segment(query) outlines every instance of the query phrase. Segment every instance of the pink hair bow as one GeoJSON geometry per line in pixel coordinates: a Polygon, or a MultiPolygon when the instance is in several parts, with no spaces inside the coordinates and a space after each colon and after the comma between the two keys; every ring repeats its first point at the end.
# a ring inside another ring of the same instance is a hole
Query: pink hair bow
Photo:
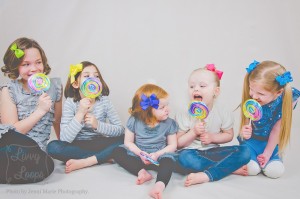
{"type": "Polygon", "coordinates": [[[222,71],[216,69],[214,64],[207,64],[206,67],[206,69],[210,71],[215,72],[219,79],[220,80],[221,80],[223,73],[222,71]]]}

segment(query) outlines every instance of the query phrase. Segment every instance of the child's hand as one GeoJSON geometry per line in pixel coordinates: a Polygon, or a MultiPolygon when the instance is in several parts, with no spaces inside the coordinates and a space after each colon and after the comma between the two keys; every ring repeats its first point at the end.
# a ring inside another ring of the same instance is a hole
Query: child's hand
{"type": "Polygon", "coordinates": [[[200,121],[197,121],[194,126],[194,133],[198,136],[204,133],[205,133],[205,123],[200,121]]]}
{"type": "Polygon", "coordinates": [[[244,125],[241,130],[241,135],[243,139],[247,139],[246,140],[251,138],[252,134],[252,126],[250,125],[244,125]]]}
{"type": "Polygon", "coordinates": [[[212,143],[212,134],[205,132],[206,133],[202,133],[199,137],[200,137],[200,141],[204,144],[206,145],[212,143]]]}
{"type": "Polygon", "coordinates": [[[270,155],[268,155],[264,153],[259,155],[258,154],[257,159],[261,168],[264,168],[268,162],[270,158],[270,155]]]}
{"type": "Polygon", "coordinates": [[[150,157],[150,154],[146,153],[148,152],[142,151],[141,152],[139,155],[144,164],[147,165],[151,164],[151,162],[150,161],[146,159],[147,158],[142,155],[140,154],[142,153],[150,157]]]}
{"type": "Polygon", "coordinates": [[[91,106],[91,100],[88,98],[84,98],[80,100],[80,102],[79,106],[78,111],[79,112],[84,115],[88,112],[88,110],[91,106]]]}
{"type": "Polygon", "coordinates": [[[46,93],[44,93],[39,97],[38,101],[38,105],[37,109],[43,112],[43,113],[47,113],[50,109],[52,105],[52,101],[50,96],[46,93]]]}
{"type": "Polygon", "coordinates": [[[84,122],[89,125],[94,129],[97,129],[98,125],[98,121],[94,115],[90,113],[87,113],[84,118],[84,122]]]}
{"type": "Polygon", "coordinates": [[[157,161],[157,160],[159,157],[160,156],[156,153],[151,153],[149,154],[150,156],[153,160],[157,161]]]}

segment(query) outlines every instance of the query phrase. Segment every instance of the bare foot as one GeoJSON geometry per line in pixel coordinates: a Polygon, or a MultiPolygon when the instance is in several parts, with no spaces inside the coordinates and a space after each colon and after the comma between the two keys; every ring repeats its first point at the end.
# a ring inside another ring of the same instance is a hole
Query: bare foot
{"type": "Polygon", "coordinates": [[[139,185],[143,184],[143,183],[148,181],[152,179],[152,175],[144,169],[141,169],[138,174],[137,181],[136,179],[136,184],[139,185]]]}
{"type": "Polygon", "coordinates": [[[150,196],[153,198],[158,199],[162,199],[162,192],[163,192],[165,188],[165,184],[163,182],[159,181],[157,182],[156,182],[154,186],[149,193],[149,197],[150,196]]]}
{"type": "Polygon", "coordinates": [[[110,158],[112,159],[107,160],[107,163],[112,164],[116,163],[115,162],[114,159],[110,158]]]}
{"type": "Polygon", "coordinates": [[[72,172],[72,171],[80,169],[94,165],[98,163],[98,162],[95,156],[91,156],[93,157],[89,157],[84,159],[71,159],[66,162],[65,172],[68,173],[72,172]]]}
{"type": "Polygon", "coordinates": [[[235,171],[232,173],[236,175],[248,176],[248,172],[247,165],[245,165],[243,166],[235,171]]]}
{"type": "Polygon", "coordinates": [[[188,175],[186,179],[185,184],[186,187],[189,186],[196,184],[200,184],[202,183],[209,182],[209,177],[203,172],[199,172],[197,173],[192,173],[188,175]]]}

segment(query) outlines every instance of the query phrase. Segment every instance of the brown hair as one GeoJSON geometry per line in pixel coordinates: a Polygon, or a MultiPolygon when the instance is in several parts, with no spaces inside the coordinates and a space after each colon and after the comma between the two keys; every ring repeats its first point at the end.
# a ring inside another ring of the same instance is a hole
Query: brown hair
{"type": "MultiPolygon", "coordinates": [[[[279,153],[281,154],[287,145],[290,139],[291,124],[292,118],[292,90],[290,84],[288,83],[282,86],[276,81],[276,77],[283,74],[287,70],[283,66],[275,62],[271,61],[264,61],[258,64],[254,70],[250,72],[250,74],[247,73],[244,79],[243,92],[242,97],[242,101],[241,105],[243,105],[245,101],[250,98],[249,91],[249,81],[258,83],[263,86],[264,89],[270,92],[276,92],[283,88],[283,93],[282,114],[280,131],[279,144],[279,153]]],[[[241,122],[240,129],[242,129],[242,126],[248,123],[249,121],[244,115],[241,109],[241,122]]]]}
{"type": "Polygon", "coordinates": [[[19,73],[18,68],[22,62],[25,56],[24,54],[21,58],[16,57],[14,52],[10,49],[13,44],[16,44],[18,49],[20,49],[24,51],[25,54],[25,49],[35,48],[39,50],[44,68],[44,72],[46,75],[50,73],[51,69],[48,63],[47,58],[44,51],[41,47],[35,40],[23,37],[24,38],[19,38],[12,43],[7,50],[4,56],[3,61],[5,65],[1,68],[2,72],[6,75],[11,79],[16,79],[19,77],[19,73]]]}
{"type": "Polygon", "coordinates": [[[141,101],[141,98],[142,94],[143,94],[148,97],[152,95],[153,94],[155,94],[158,99],[164,98],[168,97],[168,93],[165,90],[158,86],[153,84],[146,84],[142,86],[136,91],[136,92],[132,100],[132,106],[129,110],[129,112],[133,117],[137,118],[142,121],[146,124],[154,124],[157,122],[157,118],[154,116],[152,111],[154,107],[150,107],[145,110],[142,109],[140,105],[141,101]]]}
{"type": "MultiPolygon", "coordinates": [[[[96,69],[99,75],[99,78],[102,85],[102,91],[101,95],[104,96],[108,96],[109,94],[109,89],[100,72],[97,66],[94,64],[88,61],[83,61],[82,63],[81,61],[82,67],[82,71],[77,73],[75,76],[75,81],[78,81],[78,78],[84,69],[86,67],[90,66],[94,66],[96,69]]],[[[69,97],[73,98],[75,102],[81,100],[81,97],[79,91],[80,88],[74,88],[70,82],[70,78],[69,76],[65,87],[65,89],[64,94],[65,98],[69,97]]]]}

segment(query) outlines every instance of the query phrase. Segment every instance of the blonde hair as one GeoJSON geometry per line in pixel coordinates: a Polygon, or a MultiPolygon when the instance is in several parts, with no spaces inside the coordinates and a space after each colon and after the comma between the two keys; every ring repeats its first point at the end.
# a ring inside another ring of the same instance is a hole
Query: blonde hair
{"type": "MultiPolygon", "coordinates": [[[[282,114],[279,140],[279,154],[282,154],[285,148],[288,144],[290,139],[290,135],[292,118],[292,89],[289,83],[282,86],[276,81],[276,77],[283,74],[287,70],[283,66],[275,62],[271,61],[264,61],[257,65],[255,69],[245,76],[244,81],[242,97],[242,101],[241,105],[243,105],[245,101],[250,98],[249,91],[249,81],[258,83],[263,86],[264,89],[270,92],[276,92],[283,88],[282,114]]],[[[241,109],[241,120],[240,129],[242,129],[242,126],[247,124],[249,120],[244,115],[241,109]]]]}
{"type": "Polygon", "coordinates": [[[190,76],[195,72],[200,71],[207,71],[211,73],[214,77],[214,82],[215,82],[217,87],[220,87],[220,80],[216,73],[207,69],[206,65],[205,67],[196,69],[193,71],[192,72],[190,76]]]}
{"type": "Polygon", "coordinates": [[[133,117],[137,118],[145,123],[149,125],[157,123],[157,119],[154,115],[152,111],[153,109],[153,107],[149,107],[145,110],[142,109],[140,104],[141,102],[141,98],[142,94],[143,94],[148,97],[152,95],[153,94],[155,94],[158,99],[160,99],[168,97],[168,93],[165,90],[158,86],[153,84],[146,84],[142,86],[136,91],[136,92],[132,100],[132,106],[133,107],[129,108],[129,112],[133,117]]]}

